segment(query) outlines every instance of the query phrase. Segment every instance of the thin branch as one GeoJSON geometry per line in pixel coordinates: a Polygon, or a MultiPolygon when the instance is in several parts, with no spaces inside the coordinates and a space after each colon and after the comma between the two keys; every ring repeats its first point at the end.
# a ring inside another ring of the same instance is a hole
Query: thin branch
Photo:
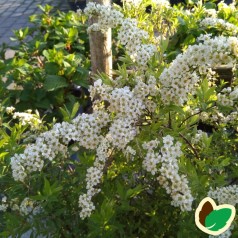
{"type": "Polygon", "coordinates": [[[180,133],[179,134],[190,147],[194,153],[194,154],[196,157],[196,158],[200,160],[199,156],[197,151],[189,141],[189,140],[180,133]]]}
{"type": "Polygon", "coordinates": [[[108,157],[108,158],[105,163],[105,167],[104,165],[103,172],[104,174],[107,173],[108,168],[111,166],[114,158],[113,155],[114,150],[113,148],[109,156],[108,157]]]}
{"type": "MultiPolygon", "coordinates": [[[[192,117],[199,114],[203,112],[204,111],[200,111],[198,112],[193,114],[184,119],[179,126],[180,128],[184,123],[185,122],[192,117]]],[[[207,110],[208,110],[216,106],[217,105],[213,105],[213,106],[207,108],[207,110]]]]}
{"type": "Polygon", "coordinates": [[[168,128],[172,129],[172,124],[171,117],[171,113],[169,111],[169,119],[168,124],[168,128]]]}

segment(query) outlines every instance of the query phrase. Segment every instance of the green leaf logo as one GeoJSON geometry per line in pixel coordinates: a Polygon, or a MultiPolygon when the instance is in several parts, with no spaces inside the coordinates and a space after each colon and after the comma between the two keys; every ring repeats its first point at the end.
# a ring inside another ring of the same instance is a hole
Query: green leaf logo
{"type": "Polygon", "coordinates": [[[227,204],[225,204],[217,206],[213,199],[206,197],[200,203],[198,207],[195,212],[195,222],[198,228],[204,232],[211,235],[219,235],[226,231],[230,226],[235,217],[236,211],[234,206],[227,204]]]}
{"type": "Polygon", "coordinates": [[[232,214],[232,210],[229,208],[222,208],[218,210],[214,210],[206,217],[205,221],[205,225],[207,229],[214,231],[216,231],[222,228],[226,225],[227,222],[230,218],[232,214]]]}

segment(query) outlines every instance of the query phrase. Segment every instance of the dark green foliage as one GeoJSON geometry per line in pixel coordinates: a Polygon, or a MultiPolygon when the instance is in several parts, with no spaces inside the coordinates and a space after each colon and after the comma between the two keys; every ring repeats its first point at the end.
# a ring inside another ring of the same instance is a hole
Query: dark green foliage
{"type": "Polygon", "coordinates": [[[78,89],[79,93],[75,96],[75,88],[88,86],[88,71],[90,66],[90,62],[88,58],[89,51],[88,38],[86,31],[85,17],[71,11],[66,13],[61,12],[51,13],[52,7],[46,5],[45,7],[39,6],[43,12],[41,15],[34,15],[29,18],[34,26],[30,28],[21,29],[16,31],[14,40],[17,42],[17,46],[11,47],[15,52],[14,57],[6,60],[4,56],[6,49],[2,48],[2,58],[0,61],[0,69],[1,79],[5,79],[1,86],[3,91],[3,96],[9,98],[9,105],[14,105],[17,111],[23,111],[30,108],[34,110],[37,108],[41,115],[47,114],[47,117],[50,121],[54,116],[61,120],[61,116],[58,109],[65,104],[71,110],[75,102],[86,103],[84,90],[78,89]],[[12,90],[5,90],[10,88],[12,90]]]}

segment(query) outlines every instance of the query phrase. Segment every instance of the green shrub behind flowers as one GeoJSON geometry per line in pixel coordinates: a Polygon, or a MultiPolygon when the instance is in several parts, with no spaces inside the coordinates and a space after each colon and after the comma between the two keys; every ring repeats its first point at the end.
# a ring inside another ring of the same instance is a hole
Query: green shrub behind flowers
{"type": "Polygon", "coordinates": [[[62,12],[53,12],[52,7],[48,5],[44,7],[40,6],[42,14],[30,16],[31,27],[14,31],[15,35],[13,39],[15,45],[11,46],[3,45],[2,51],[1,68],[1,78],[5,80],[2,85],[4,97],[9,99],[9,105],[14,105],[18,111],[23,111],[29,109],[37,109],[41,115],[47,115],[47,120],[51,121],[55,117],[62,121],[62,116],[59,109],[66,105],[70,111],[75,103],[80,102],[84,107],[86,94],[82,87],[88,88],[88,74],[90,66],[90,62],[88,58],[89,52],[88,39],[88,35],[86,34],[85,17],[74,12],[70,11],[66,13],[62,12]],[[9,48],[15,51],[13,58],[4,57],[9,48]]]}
{"type": "MultiPolygon", "coordinates": [[[[93,111],[91,114],[82,114],[61,123],[44,124],[41,119],[29,111],[24,115],[16,112],[11,108],[2,106],[2,121],[7,120],[6,112],[10,113],[13,121],[3,124],[1,142],[1,183],[3,187],[1,193],[1,214],[3,221],[1,228],[3,237],[20,235],[30,229],[35,237],[39,234],[52,237],[209,237],[195,226],[194,217],[195,210],[202,199],[208,196],[212,198],[219,204],[228,203],[237,207],[238,196],[237,173],[238,84],[237,75],[238,41],[236,31],[237,22],[234,17],[237,13],[237,6],[219,5],[218,11],[204,8],[212,4],[190,6],[189,9],[173,8],[165,1],[161,2],[151,1],[151,13],[144,12],[149,2],[125,3],[123,8],[100,7],[92,3],[85,9],[85,16],[97,15],[99,19],[98,25],[90,26],[89,30],[113,28],[117,33],[114,38],[118,45],[124,49],[125,55],[119,59],[119,63],[112,79],[102,74],[95,77],[94,83],[89,88],[93,111]],[[217,73],[223,67],[229,68],[232,75],[229,80],[217,73]],[[183,37],[179,37],[175,44],[175,36],[181,36],[192,30],[196,33],[189,40],[183,37]],[[161,24],[169,30],[159,31],[161,24]],[[229,26],[230,30],[223,32],[224,26],[229,26]],[[24,139],[28,134],[32,135],[28,140],[24,139]],[[224,12],[230,12],[229,18],[224,12]],[[37,122],[41,126],[34,127],[37,122]]],[[[226,232],[227,237],[237,237],[237,216],[231,228],[226,232]]]]}

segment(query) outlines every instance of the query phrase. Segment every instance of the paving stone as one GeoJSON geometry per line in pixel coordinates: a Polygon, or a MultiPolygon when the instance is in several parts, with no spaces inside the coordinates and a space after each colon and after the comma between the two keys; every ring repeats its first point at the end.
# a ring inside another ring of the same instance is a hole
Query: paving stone
{"type": "Polygon", "coordinates": [[[4,11],[1,15],[0,17],[5,17],[13,14],[15,12],[13,11],[9,11],[11,10],[7,11],[4,11]]]}
{"type": "Polygon", "coordinates": [[[18,13],[19,13],[23,14],[27,9],[27,5],[26,7],[22,7],[18,8],[13,12],[18,13]]]}
{"type": "Polygon", "coordinates": [[[37,5],[43,5],[41,6],[47,5],[45,4],[51,5],[63,11],[67,11],[70,10],[70,6],[68,4],[67,0],[0,0],[0,44],[1,46],[3,42],[9,43],[10,45],[14,45],[14,43],[9,40],[9,37],[14,35],[12,31],[12,30],[26,27],[27,26],[32,25],[29,21],[29,16],[33,15],[34,14],[41,14],[42,12],[38,7],[37,5]]]}
{"type": "Polygon", "coordinates": [[[12,15],[14,17],[18,17],[24,15],[21,13],[14,12],[12,15]]]}
{"type": "Polygon", "coordinates": [[[15,21],[9,20],[8,21],[4,21],[2,22],[2,26],[0,26],[8,29],[13,25],[15,21]]]}
{"type": "Polygon", "coordinates": [[[35,9],[28,9],[23,13],[26,15],[30,15],[34,13],[35,9]]]}
{"type": "Polygon", "coordinates": [[[10,37],[6,37],[8,36],[1,38],[0,37],[1,44],[0,45],[4,44],[2,43],[7,43],[8,44],[13,45],[13,42],[11,42],[10,37]]]}
{"type": "Polygon", "coordinates": [[[2,37],[2,36],[7,34],[7,30],[8,32],[9,28],[0,28],[0,37],[2,37]]]}
{"type": "Polygon", "coordinates": [[[21,18],[17,20],[17,24],[21,26],[25,26],[23,25],[28,24],[29,20],[28,19],[28,15],[24,15],[24,18],[21,18]]]}

